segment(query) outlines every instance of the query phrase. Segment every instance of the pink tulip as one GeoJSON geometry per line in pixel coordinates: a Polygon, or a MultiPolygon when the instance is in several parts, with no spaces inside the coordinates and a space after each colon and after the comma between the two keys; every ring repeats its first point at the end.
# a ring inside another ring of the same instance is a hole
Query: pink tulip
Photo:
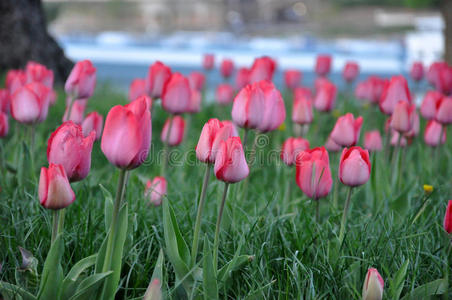
{"type": "Polygon", "coordinates": [[[231,59],[225,58],[224,58],[221,63],[220,68],[220,72],[224,79],[225,78],[229,78],[232,74],[234,70],[234,63],[231,59]]]}
{"type": "Polygon", "coordinates": [[[168,142],[169,147],[170,146],[176,146],[180,144],[183,140],[185,133],[185,120],[180,116],[176,115],[176,116],[168,118],[165,122],[161,134],[161,141],[164,143],[168,142]]]}
{"type": "Polygon", "coordinates": [[[411,67],[410,71],[410,75],[413,80],[417,82],[421,80],[422,80],[424,73],[424,68],[422,62],[414,62],[411,67]]]}
{"type": "Polygon", "coordinates": [[[91,97],[94,91],[96,84],[96,69],[90,60],[84,60],[76,63],[65,83],[65,89],[66,93],[70,95],[74,99],[87,99],[91,97]]]}
{"type": "Polygon", "coordinates": [[[443,65],[439,70],[437,81],[435,86],[438,91],[444,94],[449,95],[451,94],[452,90],[452,67],[451,67],[447,65],[443,65]]]}
{"type": "Polygon", "coordinates": [[[236,74],[236,78],[235,83],[236,89],[239,90],[246,86],[246,85],[250,83],[250,71],[248,68],[242,67],[243,68],[239,68],[236,74]]]}
{"type": "Polygon", "coordinates": [[[348,186],[354,187],[365,184],[369,180],[371,171],[371,163],[369,158],[369,154],[367,150],[364,150],[360,147],[356,146],[349,148],[344,148],[340,159],[339,172],[339,178],[342,183],[348,186]]]}
{"type": "Polygon", "coordinates": [[[349,83],[353,82],[359,74],[359,67],[358,63],[351,61],[350,61],[346,63],[343,69],[342,75],[345,81],[349,83]]]}
{"type": "Polygon", "coordinates": [[[225,127],[230,126],[231,130],[232,131],[231,136],[239,136],[237,128],[233,121],[229,120],[225,120],[221,121],[221,122],[224,128],[225,127]]]}
{"type": "Polygon", "coordinates": [[[411,97],[407,82],[403,76],[399,75],[400,76],[395,76],[391,77],[389,84],[385,88],[382,94],[381,98],[379,102],[380,109],[384,114],[391,115],[393,112],[396,105],[399,101],[405,101],[411,104],[411,97]]]}
{"type": "Polygon", "coordinates": [[[424,97],[420,107],[420,112],[423,117],[428,120],[431,120],[435,118],[437,105],[440,100],[441,100],[443,96],[440,92],[434,91],[427,91],[424,97]]]}
{"type": "Polygon", "coordinates": [[[263,56],[265,57],[256,58],[254,61],[252,66],[250,70],[249,78],[249,82],[252,83],[258,82],[264,80],[272,81],[275,69],[276,69],[276,62],[271,58],[267,56],[263,56]]]}
{"type": "Polygon", "coordinates": [[[335,143],[344,147],[348,147],[356,145],[359,139],[361,127],[363,122],[363,117],[354,118],[353,114],[347,113],[346,115],[339,117],[331,133],[331,137],[335,143]]]}
{"type": "Polygon", "coordinates": [[[147,95],[147,84],[146,79],[139,78],[135,78],[131,83],[129,88],[128,101],[132,101],[141,96],[147,95]]]}
{"type": "Polygon", "coordinates": [[[426,144],[432,147],[435,147],[445,143],[447,134],[446,133],[446,128],[442,128],[444,127],[439,123],[434,120],[430,120],[427,124],[424,134],[424,140],[426,144]],[[441,140],[440,138],[441,135],[441,140]]]}
{"type": "Polygon", "coordinates": [[[306,150],[298,154],[296,161],[296,182],[299,187],[307,196],[316,200],[327,196],[331,190],[332,186],[332,180],[328,153],[324,147],[320,147],[309,150],[306,150]]]}
{"type": "Polygon", "coordinates": [[[77,124],[81,124],[84,118],[84,114],[87,102],[87,99],[80,99],[73,102],[72,106],[71,113],[68,119],[68,110],[69,108],[67,106],[63,117],[63,122],[70,120],[77,124]]]}
{"type": "Polygon", "coordinates": [[[446,210],[446,211],[443,224],[444,226],[445,231],[450,234],[452,233],[452,200],[449,200],[448,203],[446,210]]]}
{"type": "Polygon", "coordinates": [[[225,105],[230,103],[233,101],[234,91],[233,87],[231,85],[227,84],[219,84],[216,91],[216,101],[220,104],[225,105]]]}
{"type": "Polygon", "coordinates": [[[8,115],[5,113],[1,111],[0,112],[0,138],[2,138],[6,136],[8,134],[9,130],[8,115]]]}
{"type": "Polygon", "coordinates": [[[255,129],[260,125],[264,111],[264,106],[265,96],[264,92],[261,87],[258,83],[254,83],[246,86],[237,94],[234,100],[231,113],[234,123],[243,128],[250,128],[255,129]]]}
{"type": "Polygon", "coordinates": [[[371,76],[367,79],[370,83],[370,96],[369,100],[373,103],[378,104],[383,93],[386,88],[387,85],[389,85],[389,81],[386,79],[381,78],[376,76],[371,76]]]}
{"type": "Polygon", "coordinates": [[[149,196],[150,201],[153,205],[157,206],[161,205],[162,202],[162,198],[167,195],[167,182],[165,178],[166,177],[156,176],[152,181],[148,180],[146,184],[145,194],[148,198],[149,196]]]}
{"type": "Polygon", "coordinates": [[[150,111],[145,97],[141,97],[124,106],[118,105],[113,107],[109,112],[106,118],[101,143],[101,148],[104,154],[111,163],[122,169],[134,169],[143,163],[147,156],[149,151],[152,131],[150,111]]]}
{"type": "Polygon", "coordinates": [[[281,152],[280,156],[282,161],[287,165],[290,166],[294,164],[295,164],[298,154],[302,152],[303,151],[308,150],[310,146],[309,141],[300,137],[299,138],[289,137],[289,138],[285,140],[282,146],[281,152]]]}
{"type": "Polygon", "coordinates": [[[185,112],[191,114],[198,113],[201,109],[202,96],[200,91],[196,89],[191,89],[191,93],[190,100],[189,104],[185,112]]]}
{"type": "Polygon", "coordinates": [[[365,281],[363,285],[362,298],[364,300],[381,300],[383,297],[384,286],[384,282],[382,278],[377,269],[373,268],[369,268],[366,277],[365,281]]]}
{"type": "Polygon", "coordinates": [[[312,93],[310,89],[306,87],[298,87],[294,89],[294,94],[293,98],[295,99],[302,98],[308,98],[312,100],[312,93]]]}
{"type": "Polygon", "coordinates": [[[405,133],[411,130],[414,122],[414,116],[416,113],[416,109],[415,105],[411,105],[405,101],[399,101],[396,105],[394,109],[393,113],[391,117],[391,122],[390,124],[391,128],[400,132],[405,133]]]}
{"type": "Polygon", "coordinates": [[[94,111],[94,112],[89,113],[85,118],[82,123],[82,130],[83,134],[85,137],[89,136],[91,132],[95,132],[96,140],[100,139],[102,133],[103,123],[103,116],[98,113],[94,111]]]}
{"type": "Polygon", "coordinates": [[[314,100],[314,107],[318,110],[324,112],[328,112],[333,109],[336,98],[337,89],[335,85],[329,81],[325,79],[317,82],[316,92],[314,100]]]}
{"type": "Polygon", "coordinates": [[[23,70],[9,70],[6,75],[6,83],[5,85],[11,96],[17,89],[18,89],[25,85],[27,80],[27,76],[23,70]]]}
{"type": "Polygon", "coordinates": [[[323,77],[329,74],[331,69],[332,59],[330,55],[318,55],[316,59],[315,70],[316,74],[323,77]]]}
{"type": "Polygon", "coordinates": [[[338,152],[342,150],[342,146],[338,145],[331,137],[331,135],[330,135],[327,140],[325,144],[325,148],[330,152],[338,152]]]}
{"type": "Polygon", "coordinates": [[[46,119],[50,102],[51,90],[39,82],[33,82],[17,89],[11,97],[11,116],[17,121],[21,123],[29,124],[42,122],[46,119]]]}
{"type": "Polygon", "coordinates": [[[440,69],[447,67],[448,67],[447,63],[443,62],[433,62],[429,67],[426,73],[426,78],[429,83],[436,88],[439,78],[440,69]]]}
{"type": "Polygon", "coordinates": [[[204,54],[203,59],[203,68],[208,71],[209,70],[213,69],[214,65],[214,62],[215,58],[213,54],[204,54]]]}
{"type": "Polygon", "coordinates": [[[71,121],[68,121],[59,126],[51,135],[48,141],[47,156],[49,163],[58,164],[62,165],[64,168],[69,180],[72,182],[81,180],[87,176],[90,170],[91,162],[91,157],[92,147],[96,136],[94,132],[86,137],[83,135],[81,126],[76,124],[71,121]]]}
{"type": "Polygon", "coordinates": [[[72,204],[75,200],[75,195],[71,187],[66,174],[65,170],[62,165],[50,163],[48,169],[44,167],[41,168],[38,193],[41,205],[46,208],[56,210],[64,208],[72,204]]]}
{"type": "Polygon", "coordinates": [[[196,72],[191,72],[188,77],[189,83],[191,88],[201,92],[203,89],[205,81],[205,77],[203,73],[194,71],[196,72]]]}
{"type": "Polygon", "coordinates": [[[391,138],[390,142],[391,146],[398,147],[406,147],[408,143],[407,139],[403,136],[401,136],[399,132],[395,130],[391,130],[391,138]]]}
{"type": "Polygon", "coordinates": [[[261,81],[257,83],[259,84],[264,93],[264,109],[263,114],[261,117],[261,121],[257,129],[262,132],[267,132],[272,131],[276,129],[284,122],[286,115],[284,101],[279,90],[275,87],[273,83],[268,81],[261,81]]]}
{"type": "Polygon", "coordinates": [[[298,96],[297,98],[297,93],[295,93],[294,102],[292,112],[292,121],[295,123],[303,125],[305,124],[309,124],[311,123],[313,119],[312,106],[312,98],[309,96],[298,96]]]}
{"type": "Polygon", "coordinates": [[[447,125],[452,123],[452,97],[444,97],[439,101],[437,103],[437,109],[435,117],[436,120],[444,125],[447,125]]]}
{"type": "Polygon", "coordinates": [[[25,68],[25,73],[27,78],[26,82],[29,83],[35,82],[39,82],[48,87],[48,88],[52,88],[53,86],[54,79],[54,75],[52,70],[48,69],[43,65],[33,61],[29,61],[31,62],[28,62],[25,68]]]}
{"type": "Polygon", "coordinates": [[[9,113],[10,111],[10,95],[8,90],[6,89],[0,89],[0,112],[9,113]]]}
{"type": "Polygon", "coordinates": [[[191,97],[191,90],[189,84],[188,79],[179,73],[176,72],[172,74],[169,80],[164,87],[163,92],[161,96],[163,109],[173,114],[178,114],[183,113],[187,111],[190,105],[191,97]]]}
{"type": "Polygon", "coordinates": [[[382,150],[382,138],[379,131],[377,130],[372,130],[374,131],[369,131],[365,133],[364,138],[364,148],[368,150],[373,152],[382,150]]]}
{"type": "Polygon", "coordinates": [[[170,79],[171,75],[171,69],[160,61],[155,61],[149,68],[148,74],[146,80],[147,78],[147,83],[148,95],[152,98],[161,98],[164,88],[166,84],[170,79]]]}
{"type": "Polygon", "coordinates": [[[284,76],[285,84],[288,89],[292,90],[299,86],[301,83],[302,78],[302,74],[301,71],[294,69],[289,69],[284,72],[284,76]]]}
{"type": "Polygon", "coordinates": [[[412,117],[412,126],[410,130],[403,135],[407,138],[412,138],[416,137],[419,133],[420,129],[420,119],[418,114],[416,110],[414,110],[412,117]]]}
{"type": "Polygon", "coordinates": [[[240,137],[230,137],[225,141],[221,141],[215,160],[214,171],[217,178],[218,179],[225,182],[232,183],[238,182],[246,178],[249,173],[249,169],[245,157],[243,148],[240,137]]]}
{"type": "Polygon", "coordinates": [[[357,99],[362,100],[370,101],[371,97],[371,93],[370,84],[368,80],[363,80],[365,81],[358,82],[355,88],[354,94],[357,99]]]}

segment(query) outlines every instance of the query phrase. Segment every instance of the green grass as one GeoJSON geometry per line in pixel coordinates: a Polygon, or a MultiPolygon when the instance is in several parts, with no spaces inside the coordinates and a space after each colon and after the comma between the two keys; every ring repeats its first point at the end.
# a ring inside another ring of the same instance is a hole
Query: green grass
{"type": "MultiPolygon", "coordinates": [[[[260,138],[263,145],[258,146],[257,163],[252,166],[246,193],[244,182],[233,185],[230,190],[222,225],[219,259],[220,266],[231,259],[240,245],[240,254],[254,255],[254,260],[235,273],[226,289],[220,290],[222,299],[360,299],[362,286],[368,267],[376,267],[385,280],[385,299],[391,299],[392,279],[405,261],[409,263],[401,295],[405,295],[417,287],[444,277],[450,265],[447,261],[448,240],[442,226],[445,209],[452,190],[452,172],[451,141],[436,153],[424,145],[421,133],[406,150],[403,162],[404,167],[399,189],[391,186],[392,168],[383,152],[374,154],[373,174],[369,183],[354,190],[345,241],[341,248],[337,241],[341,216],[347,188],[336,181],[339,153],[330,153],[331,166],[338,193],[338,208],[333,206],[333,192],[326,198],[320,200],[321,218],[320,223],[315,223],[315,206],[296,186],[294,178],[295,170],[284,165],[278,158],[281,142],[291,134],[290,116],[287,117],[285,130],[268,134],[268,139],[260,138]],[[413,225],[412,221],[421,206],[424,193],[422,184],[433,184],[434,190],[426,210],[413,225]]],[[[22,146],[30,141],[24,126],[10,119],[11,134],[0,142],[7,162],[21,170],[25,170],[24,175],[0,171],[0,260],[3,264],[0,280],[16,283],[16,270],[21,264],[19,246],[29,250],[38,260],[38,272],[42,271],[43,263],[50,246],[51,214],[38,203],[37,190],[40,166],[47,166],[46,142],[50,134],[60,124],[65,101],[60,97],[56,106],[52,107],[47,120],[37,126],[36,143],[32,160],[22,153],[22,146]]],[[[160,248],[165,248],[162,220],[162,207],[150,206],[144,196],[144,180],[161,174],[158,159],[161,154],[160,130],[167,114],[158,106],[154,109],[152,147],[148,160],[131,174],[125,197],[129,205],[129,236],[126,242],[124,262],[117,299],[142,298],[150,280],[160,248]]],[[[64,233],[65,247],[63,270],[67,271],[77,261],[97,252],[105,236],[104,223],[104,200],[100,184],[114,194],[119,171],[107,161],[100,149],[100,143],[96,142],[93,147],[91,171],[86,179],[72,185],[76,195],[76,202],[67,208],[64,233]]],[[[196,161],[194,151],[202,126],[210,117],[230,118],[230,109],[207,104],[201,112],[191,118],[191,127],[183,144],[174,150],[168,174],[168,200],[173,207],[182,233],[190,246],[205,165],[196,161]]],[[[217,210],[224,185],[212,176],[208,190],[201,235],[207,234],[209,241],[213,243],[217,210]]],[[[337,115],[349,111],[364,116],[363,132],[374,128],[383,129],[384,117],[373,107],[364,107],[340,94],[337,115]]],[[[117,103],[125,104],[125,97],[112,92],[107,88],[100,88],[88,104],[87,112],[96,110],[105,117],[109,109],[117,103]]],[[[317,114],[307,136],[312,147],[322,145],[334,125],[335,116],[317,114]]],[[[171,299],[178,299],[173,269],[166,258],[164,288],[171,299]]],[[[24,272],[18,272],[20,281],[31,274],[24,272]]],[[[33,280],[27,280],[27,286],[33,291],[33,280]]],[[[254,136],[250,136],[249,150],[254,136]]]]}

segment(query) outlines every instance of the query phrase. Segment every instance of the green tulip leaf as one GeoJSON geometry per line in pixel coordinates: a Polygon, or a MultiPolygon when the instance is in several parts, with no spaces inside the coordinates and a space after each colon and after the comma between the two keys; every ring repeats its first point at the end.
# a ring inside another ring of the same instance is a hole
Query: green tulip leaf
{"type": "MultiPolygon", "coordinates": [[[[75,295],[68,299],[73,300],[85,300],[95,293],[96,293],[97,290],[102,288],[102,287],[101,283],[105,280],[107,280],[112,273],[113,275],[113,271],[107,271],[109,272],[94,274],[86,278],[81,282],[76,291],[75,295]]],[[[114,295],[112,298],[107,298],[110,299],[114,299],[114,295]]]]}
{"type": "Polygon", "coordinates": [[[79,261],[73,266],[63,281],[60,292],[60,299],[69,299],[70,296],[74,294],[77,288],[78,284],[79,276],[87,269],[95,264],[97,258],[97,254],[94,254],[79,261]]]}
{"type": "Polygon", "coordinates": [[[208,243],[207,236],[205,236],[203,249],[204,253],[203,262],[203,279],[204,299],[207,300],[213,299],[218,299],[218,288],[217,284],[216,271],[213,262],[212,252],[210,248],[208,243]]]}
{"type": "Polygon", "coordinates": [[[34,300],[37,298],[36,297],[21,287],[1,281],[0,282],[0,293],[4,298],[4,300],[14,300],[18,299],[29,300],[34,300]]]}
{"type": "Polygon", "coordinates": [[[63,273],[61,265],[61,260],[63,253],[64,249],[64,245],[61,233],[56,238],[51,247],[48,253],[45,261],[41,279],[40,286],[38,294],[38,299],[57,299],[60,286],[63,279],[63,273]]]}

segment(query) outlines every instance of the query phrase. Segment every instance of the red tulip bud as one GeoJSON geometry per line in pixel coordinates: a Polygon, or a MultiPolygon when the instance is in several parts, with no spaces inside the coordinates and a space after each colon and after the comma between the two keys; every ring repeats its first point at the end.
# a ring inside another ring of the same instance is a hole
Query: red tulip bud
{"type": "Polygon", "coordinates": [[[405,101],[411,104],[411,97],[410,92],[408,88],[408,84],[405,78],[401,75],[397,76],[393,76],[390,81],[388,85],[386,85],[379,102],[380,109],[384,114],[391,115],[393,112],[397,103],[400,101],[405,101]]]}
{"type": "Polygon", "coordinates": [[[68,113],[69,107],[66,107],[66,109],[63,118],[63,122],[70,120],[77,124],[81,124],[84,118],[84,115],[87,102],[87,99],[81,99],[74,101],[72,105],[71,114],[68,119],[68,113]]]}
{"type": "Polygon", "coordinates": [[[234,62],[230,59],[228,59],[226,58],[222,60],[220,67],[220,71],[221,75],[225,78],[229,78],[234,70],[234,62]]]}
{"type": "Polygon", "coordinates": [[[420,112],[422,116],[423,117],[428,120],[431,120],[435,118],[437,106],[438,102],[442,99],[443,95],[439,92],[435,91],[427,91],[424,97],[420,107],[420,112]]]}
{"type": "Polygon", "coordinates": [[[11,97],[11,116],[17,121],[21,123],[30,124],[44,121],[47,117],[49,104],[50,104],[51,92],[49,88],[38,82],[34,82],[18,88],[11,97]]]}
{"type": "Polygon", "coordinates": [[[336,99],[337,89],[335,85],[326,79],[321,80],[316,80],[316,92],[314,100],[314,106],[318,111],[327,112],[331,111],[334,107],[335,101],[336,99]]]}
{"type": "Polygon", "coordinates": [[[230,103],[233,101],[234,91],[233,87],[231,85],[227,84],[219,84],[216,91],[216,101],[220,104],[225,105],[230,103]]]}
{"type": "Polygon", "coordinates": [[[399,101],[394,108],[393,113],[391,117],[391,122],[390,124],[391,128],[400,132],[403,133],[410,131],[413,126],[415,119],[414,115],[416,114],[416,109],[415,105],[411,105],[405,101],[399,101]]]}
{"type": "Polygon", "coordinates": [[[345,81],[349,83],[353,82],[359,74],[359,66],[356,62],[350,61],[346,63],[343,69],[342,75],[345,81]]]}
{"type": "Polygon", "coordinates": [[[205,81],[205,77],[203,73],[194,71],[189,74],[188,78],[191,89],[194,89],[198,91],[202,91],[204,86],[205,81]]]}
{"type": "Polygon", "coordinates": [[[424,140],[426,144],[432,147],[435,147],[445,143],[447,134],[446,133],[446,128],[443,128],[442,124],[437,122],[433,120],[430,120],[427,124],[424,134],[424,140]],[[442,135],[441,137],[440,139],[440,135],[442,135]]]}
{"type": "Polygon", "coordinates": [[[309,141],[304,139],[300,137],[298,138],[290,137],[283,143],[280,156],[284,163],[289,166],[293,165],[296,161],[297,155],[303,151],[308,150],[310,146],[309,141]]]}
{"type": "Polygon", "coordinates": [[[243,68],[239,68],[236,74],[236,76],[235,85],[237,90],[240,90],[250,83],[250,71],[248,68],[242,67],[243,68]]]}
{"type": "Polygon", "coordinates": [[[452,123],[452,97],[444,97],[439,101],[437,103],[437,109],[435,118],[436,120],[444,125],[447,125],[452,123]]]}
{"type": "Polygon", "coordinates": [[[382,138],[379,131],[378,130],[374,130],[372,131],[366,132],[364,136],[364,148],[370,151],[378,151],[382,150],[382,138]]]}
{"type": "Polygon", "coordinates": [[[139,78],[135,78],[131,83],[129,88],[128,101],[132,101],[138,98],[138,97],[147,95],[147,84],[146,79],[139,78]]]}
{"type": "Polygon", "coordinates": [[[203,67],[205,70],[209,70],[213,69],[214,65],[214,62],[215,58],[213,54],[204,54],[203,59],[203,67]]]}
{"type": "Polygon", "coordinates": [[[157,206],[161,205],[163,196],[164,197],[167,193],[167,182],[165,178],[160,176],[156,176],[152,181],[150,180],[147,181],[145,192],[145,195],[149,197],[151,203],[157,206]]]}
{"type": "Polygon", "coordinates": [[[258,82],[264,80],[272,81],[275,69],[276,69],[276,62],[271,58],[267,56],[263,56],[265,57],[260,57],[255,59],[252,66],[250,70],[249,79],[249,83],[253,83],[258,82]]]}
{"type": "Polygon", "coordinates": [[[365,300],[380,300],[383,298],[384,282],[382,278],[377,269],[373,268],[369,268],[366,277],[363,287],[362,295],[362,299],[365,300]]]}
{"type": "Polygon", "coordinates": [[[257,83],[259,84],[264,93],[264,109],[263,114],[261,117],[261,121],[257,129],[262,132],[267,132],[272,131],[276,129],[284,122],[286,115],[284,101],[279,90],[275,87],[273,83],[268,81],[261,81],[257,83]]]}
{"type": "Polygon", "coordinates": [[[173,73],[164,88],[161,96],[163,109],[173,114],[178,114],[182,113],[187,112],[190,105],[191,97],[191,91],[188,80],[184,76],[179,73],[173,73]]]}
{"type": "Polygon", "coordinates": [[[171,76],[171,69],[167,66],[159,61],[155,61],[153,65],[149,67],[147,78],[147,83],[148,95],[153,98],[160,98],[166,84],[169,80],[171,76]]]}
{"type": "Polygon", "coordinates": [[[225,182],[232,183],[238,182],[246,178],[249,173],[249,169],[245,157],[243,148],[240,137],[230,137],[225,141],[221,141],[216,157],[215,161],[214,170],[216,177],[220,180],[225,182]]]}
{"type": "Polygon", "coordinates": [[[103,116],[98,113],[94,111],[94,112],[89,113],[85,118],[82,123],[82,130],[83,134],[86,138],[90,133],[94,131],[96,135],[96,140],[97,140],[101,137],[103,125],[103,116]]]}
{"type": "Polygon", "coordinates": [[[46,208],[55,210],[64,208],[72,204],[75,200],[75,195],[69,183],[65,170],[61,165],[50,163],[48,169],[44,167],[41,170],[40,178],[39,183],[39,197],[41,205],[46,208]]]}
{"type": "Polygon", "coordinates": [[[353,114],[347,113],[346,115],[339,117],[331,133],[331,137],[335,143],[341,146],[348,147],[356,145],[359,139],[361,127],[363,122],[363,117],[354,118],[353,114]]]}
{"type": "Polygon", "coordinates": [[[48,69],[43,65],[36,62],[31,61],[29,62],[28,62],[25,68],[25,72],[27,79],[27,83],[35,82],[39,82],[49,88],[53,88],[54,75],[52,70],[48,69]]]}
{"type": "Polygon", "coordinates": [[[294,69],[289,69],[284,72],[284,78],[285,84],[288,89],[292,90],[299,86],[301,83],[302,78],[302,74],[301,71],[294,69]]]}
{"type": "Polygon", "coordinates": [[[346,148],[343,150],[340,161],[339,170],[339,177],[341,182],[346,185],[353,187],[361,185],[367,182],[370,176],[371,170],[371,165],[368,151],[364,150],[360,147],[355,146],[348,149],[346,148]]]}
{"type": "Polygon", "coordinates": [[[66,93],[71,95],[75,99],[87,99],[91,97],[94,91],[96,84],[96,69],[90,60],[84,60],[76,63],[65,83],[65,89],[66,93]]]}
{"type": "Polygon", "coordinates": [[[331,68],[332,59],[330,55],[318,55],[316,59],[315,70],[315,71],[318,76],[326,76],[330,72],[331,68]]]}
{"type": "Polygon", "coordinates": [[[161,141],[164,143],[168,142],[169,147],[170,146],[176,146],[180,144],[183,140],[185,133],[185,120],[180,116],[175,116],[167,119],[164,124],[163,129],[161,133],[161,141]],[[168,140],[167,142],[167,138],[168,136],[168,140]],[[167,132],[170,131],[169,133],[167,132]]]}
{"type": "Polygon", "coordinates": [[[4,137],[8,134],[9,130],[8,115],[5,113],[0,111],[0,138],[4,137]]]}
{"type": "Polygon", "coordinates": [[[422,80],[424,73],[424,68],[422,62],[414,62],[411,67],[410,71],[410,75],[411,77],[414,81],[418,81],[422,80]]]}
{"type": "Polygon", "coordinates": [[[251,128],[255,129],[260,125],[264,111],[264,106],[265,96],[264,92],[258,83],[248,85],[239,92],[236,96],[233,103],[231,115],[233,120],[239,127],[246,128],[251,128]]]}

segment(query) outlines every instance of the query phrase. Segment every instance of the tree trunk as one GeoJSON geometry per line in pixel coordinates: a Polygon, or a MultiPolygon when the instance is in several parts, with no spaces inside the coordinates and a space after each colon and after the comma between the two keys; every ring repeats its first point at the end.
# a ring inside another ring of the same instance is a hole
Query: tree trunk
{"type": "Polygon", "coordinates": [[[444,40],[445,44],[444,55],[444,60],[450,64],[452,64],[452,0],[443,0],[442,2],[441,9],[443,16],[445,26],[444,31],[444,40]]]}
{"type": "Polygon", "coordinates": [[[64,53],[60,47],[47,31],[46,22],[41,0],[0,0],[0,71],[4,72],[13,68],[23,68],[28,61],[32,60],[45,65],[54,71],[55,81],[61,83],[65,81],[73,65],[71,61],[65,57],[64,53]]]}

